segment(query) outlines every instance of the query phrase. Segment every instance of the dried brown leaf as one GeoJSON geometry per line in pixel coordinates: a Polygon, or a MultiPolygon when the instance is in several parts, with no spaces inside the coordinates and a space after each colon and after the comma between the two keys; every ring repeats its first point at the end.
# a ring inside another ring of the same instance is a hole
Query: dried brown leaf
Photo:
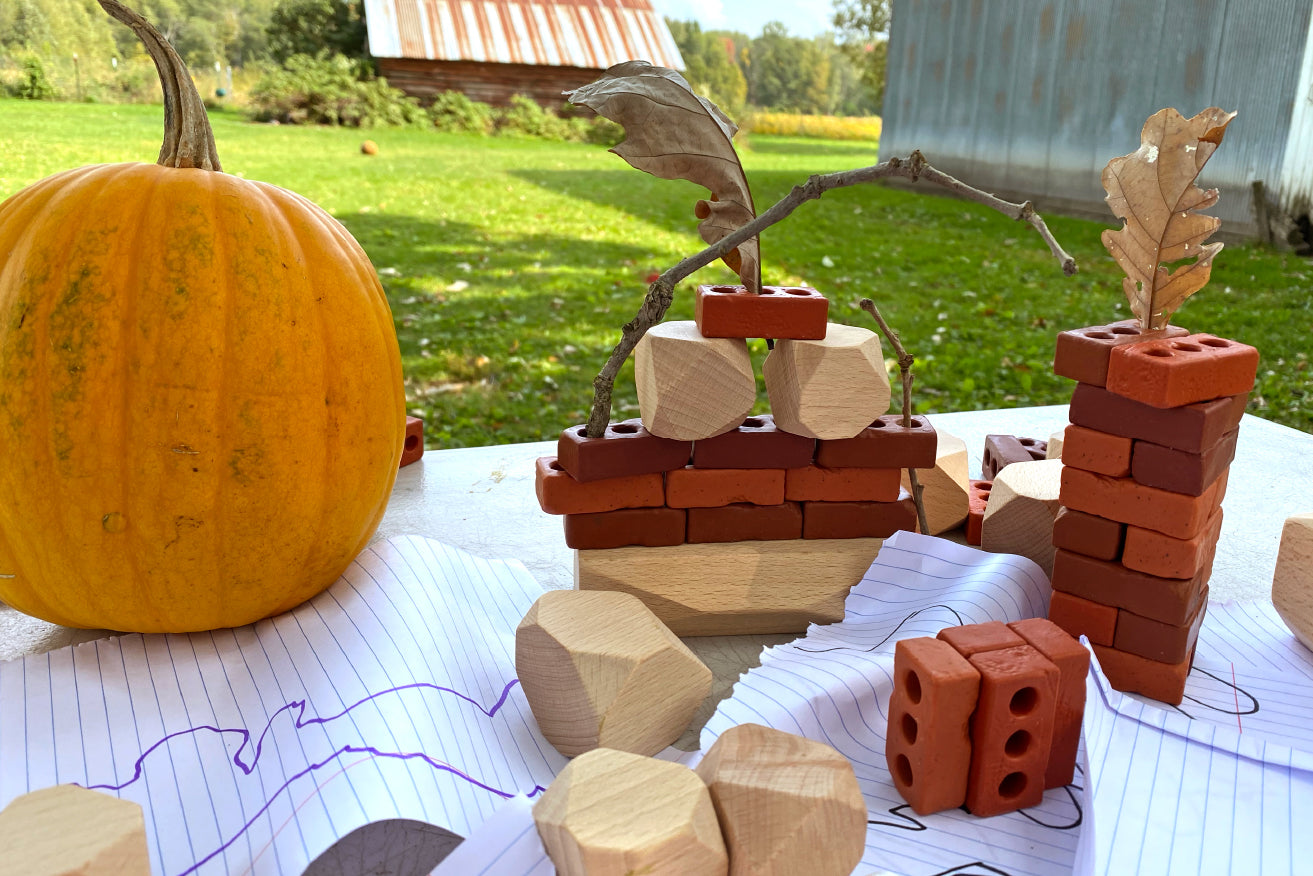
{"type": "Polygon", "coordinates": [[[1212,107],[1187,120],[1174,109],[1163,109],[1149,118],[1143,128],[1141,146],[1136,152],[1111,160],[1101,176],[1110,208],[1126,222],[1121,230],[1104,230],[1101,240],[1126,273],[1122,286],[1134,313],[1146,329],[1163,328],[1185,299],[1208,283],[1213,258],[1224,247],[1222,243],[1203,244],[1221,223],[1219,218],[1198,213],[1218,202],[1217,189],[1204,190],[1194,184],[1201,170],[1221,142],[1226,127],[1237,114],[1212,107]],[[1192,258],[1190,262],[1170,271],[1166,265],[1192,258]]]}
{"type": "MultiPolygon", "coordinates": [[[[636,168],[666,179],[687,179],[710,190],[711,200],[698,200],[695,210],[702,239],[712,245],[756,217],[745,173],[731,140],[738,129],[715,105],[696,95],[678,72],[641,61],[629,61],[610,67],[595,81],[565,94],[571,103],[582,105],[625,127],[626,139],[611,150],[636,168]]],[[[724,259],[749,289],[760,289],[759,242],[754,237],[727,253],[724,259]]]]}

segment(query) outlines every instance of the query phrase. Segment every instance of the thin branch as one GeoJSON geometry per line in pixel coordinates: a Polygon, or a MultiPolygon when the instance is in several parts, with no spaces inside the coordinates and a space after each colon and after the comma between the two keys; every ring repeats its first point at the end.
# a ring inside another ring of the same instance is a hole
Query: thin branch
{"type": "Polygon", "coordinates": [[[594,381],[594,400],[586,431],[587,437],[601,437],[609,421],[614,383],[622,365],[644,334],[663,318],[673,298],[673,291],[679,282],[767,228],[785,219],[805,202],[818,199],[831,190],[898,176],[914,182],[923,179],[946,188],[958,195],[1030,224],[1047,244],[1067,277],[1077,271],[1074,259],[1062,249],[1030,202],[1019,204],[1008,202],[973,187],[930,166],[918,149],[906,159],[894,158],[873,166],[811,177],[766,211],[722,239],[664,272],[649,286],[644,302],[635,318],[625,325],[621,339],[594,381]]]}

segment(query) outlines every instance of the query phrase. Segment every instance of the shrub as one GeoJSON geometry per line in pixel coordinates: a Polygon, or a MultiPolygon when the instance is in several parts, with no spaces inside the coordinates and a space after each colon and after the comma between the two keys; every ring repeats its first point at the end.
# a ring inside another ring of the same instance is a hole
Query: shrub
{"type": "Polygon", "coordinates": [[[288,58],[283,67],[272,69],[263,76],[251,92],[249,105],[255,120],[294,123],[312,123],[358,127],[410,125],[424,123],[428,118],[416,100],[387,85],[386,79],[374,77],[367,65],[340,55],[321,54],[317,56],[295,55],[288,58]]]}
{"type": "Polygon", "coordinates": [[[487,134],[493,130],[495,119],[495,113],[489,105],[472,99],[460,92],[447,91],[438,95],[428,112],[434,127],[438,130],[444,132],[487,134]]]}
{"type": "Polygon", "coordinates": [[[47,77],[42,63],[36,56],[27,56],[22,63],[21,76],[11,88],[13,96],[23,99],[34,100],[55,100],[58,95],[57,90],[47,77]]]}
{"type": "Polygon", "coordinates": [[[840,140],[860,140],[879,141],[883,121],[878,116],[864,117],[842,117],[785,113],[753,112],[743,120],[743,128],[748,132],[766,135],[785,135],[840,140]]]}
{"type": "Polygon", "coordinates": [[[571,126],[568,121],[545,109],[531,98],[518,94],[511,97],[510,105],[497,112],[497,133],[504,135],[536,137],[553,140],[571,140],[571,126]]]}

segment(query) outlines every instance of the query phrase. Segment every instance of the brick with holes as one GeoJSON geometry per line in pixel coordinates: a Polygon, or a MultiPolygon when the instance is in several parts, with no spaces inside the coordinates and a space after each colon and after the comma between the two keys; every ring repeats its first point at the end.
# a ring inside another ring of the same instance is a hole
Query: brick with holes
{"type": "Polygon", "coordinates": [[[1092,386],[1103,387],[1106,383],[1110,353],[1114,347],[1158,337],[1180,337],[1189,333],[1183,327],[1171,326],[1160,332],[1146,332],[1138,327],[1138,320],[1133,319],[1107,325],[1093,326],[1060,332],[1057,339],[1054,361],[1054,373],[1092,386]]]}
{"type": "Polygon", "coordinates": [[[1089,667],[1089,651],[1059,626],[1045,618],[1033,618],[1010,623],[1009,627],[1058,668],[1059,676],[1053,737],[1045,778],[1045,789],[1065,786],[1073,780],[1086,697],[1086,679],[1089,667]]]}
{"type": "Polygon", "coordinates": [[[560,466],[576,480],[582,483],[624,476],[664,472],[683,467],[689,462],[693,442],[659,437],[650,433],[638,418],[609,423],[601,437],[589,438],[585,436],[586,425],[571,426],[562,432],[557,441],[557,459],[560,466]]]}
{"type": "Polygon", "coordinates": [[[1195,334],[1177,338],[1166,338],[1119,346],[1110,352],[1106,388],[1113,393],[1161,409],[1170,409],[1249,392],[1255,379],[1259,356],[1255,347],[1207,334],[1195,334]]]}
{"type": "Polygon", "coordinates": [[[970,480],[970,486],[968,512],[965,534],[967,544],[976,546],[980,546],[982,537],[983,521],[992,487],[992,481],[986,480],[970,480]]]}
{"type": "Polygon", "coordinates": [[[823,440],[817,442],[815,462],[819,465],[835,468],[846,467],[899,468],[931,469],[936,465],[938,440],[934,428],[925,416],[911,417],[905,426],[902,414],[884,414],[852,438],[823,440]]]}
{"type": "Polygon", "coordinates": [[[1031,438],[997,434],[986,435],[982,460],[982,476],[984,480],[993,481],[1001,470],[1012,463],[1045,460],[1047,451],[1047,442],[1031,438]]]}
{"type": "Polygon", "coordinates": [[[404,467],[420,459],[424,452],[424,421],[420,418],[407,415],[403,451],[399,463],[399,467],[404,467]]]}
{"type": "Polygon", "coordinates": [[[824,339],[827,330],[828,300],[815,289],[800,287],[763,286],[758,294],[750,292],[743,285],[701,285],[696,288],[695,305],[695,321],[702,336],[710,338],[824,339]]]}
{"type": "Polygon", "coordinates": [[[722,434],[695,442],[693,447],[692,464],[695,468],[734,468],[793,469],[810,465],[814,455],[815,439],[790,433],[778,428],[771,413],[748,417],[736,428],[722,434]]]}
{"type": "MultiPolygon", "coordinates": [[[[542,457],[536,461],[535,488],[540,506],[544,512],[555,515],[600,513],[624,508],[657,507],[665,504],[663,477],[660,473],[627,476],[583,483],[576,480],[560,466],[556,457],[542,457]]],[[[782,475],[780,491],[782,497],[782,475]]]]}

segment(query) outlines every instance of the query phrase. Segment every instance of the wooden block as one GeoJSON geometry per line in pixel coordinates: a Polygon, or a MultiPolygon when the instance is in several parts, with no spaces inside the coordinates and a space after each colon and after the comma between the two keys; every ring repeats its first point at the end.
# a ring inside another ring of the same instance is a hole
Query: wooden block
{"type": "Polygon", "coordinates": [[[1162,409],[1176,408],[1221,397],[1248,393],[1253,385],[1259,358],[1257,348],[1208,334],[1195,334],[1173,339],[1157,339],[1119,346],[1111,350],[1106,387],[1110,392],[1162,409]]]}
{"type": "Polygon", "coordinates": [[[577,549],[604,549],[631,546],[657,547],[681,544],[685,541],[687,512],[682,509],[656,507],[627,509],[590,514],[568,514],[563,518],[566,546],[577,549]]]}
{"type": "Polygon", "coordinates": [[[637,595],[679,636],[787,633],[805,633],[808,623],[832,623],[842,620],[848,591],[867,571],[879,550],[880,538],[782,541],[750,541],[715,544],[692,544],[660,548],[631,548],[576,552],[575,581],[580,590],[616,590],[637,595]]]}
{"type": "Polygon", "coordinates": [[[853,438],[889,409],[890,385],[878,335],[866,329],[839,324],[829,324],[823,340],[780,340],[763,363],[763,374],[776,424],[788,432],[825,440],[853,438]]]}
{"type": "Polygon", "coordinates": [[[695,295],[695,321],[701,333],[710,338],[821,339],[825,337],[828,313],[828,300],[816,290],[803,287],[762,286],[759,294],[750,293],[743,285],[698,285],[695,295]]]}
{"type": "Polygon", "coordinates": [[[948,627],[942,628],[936,637],[940,640],[946,642],[965,658],[986,651],[1015,647],[1026,644],[1024,639],[1002,622],[989,622],[948,627]]]}
{"type": "MultiPolygon", "coordinates": [[[[936,460],[933,468],[917,469],[930,535],[937,535],[962,525],[968,514],[970,481],[968,470],[969,465],[966,443],[959,438],[939,429],[937,433],[936,460]]],[[[911,491],[910,479],[904,471],[902,478],[902,488],[911,491]]]]}
{"type": "Polygon", "coordinates": [[[1054,374],[1102,388],[1106,382],[1110,352],[1116,346],[1161,337],[1179,337],[1188,334],[1186,329],[1170,325],[1163,331],[1150,332],[1140,329],[1136,318],[1105,325],[1089,327],[1061,332],[1057,337],[1054,361],[1054,374]]]}
{"type": "Polygon", "coordinates": [[[902,414],[883,414],[852,438],[818,441],[816,449],[815,464],[834,468],[851,467],[896,468],[932,468],[935,464],[937,440],[934,427],[925,416],[910,417],[909,425],[904,426],[902,414]]]}
{"type": "Polygon", "coordinates": [[[693,771],[680,764],[602,748],[581,755],[568,763],[534,806],[533,813],[538,832],[556,870],[562,876],[619,876],[642,873],[646,876],[727,876],[728,856],[709,791],[693,771]]]}
{"type": "Polygon", "coordinates": [[[904,490],[897,502],[803,502],[803,539],[886,538],[898,531],[916,531],[917,524],[915,507],[910,495],[904,490]]]}
{"type": "Polygon", "coordinates": [[[794,502],[785,502],[781,504],[763,506],[741,503],[711,508],[692,508],[687,511],[688,517],[687,539],[688,543],[715,543],[764,540],[796,540],[802,537],[803,514],[801,504],[794,502]]]}
{"type": "Polygon", "coordinates": [[[992,486],[992,482],[984,480],[971,480],[969,484],[970,488],[969,496],[968,513],[965,536],[967,544],[977,546],[981,544],[983,520],[992,486]]]}
{"type": "Polygon", "coordinates": [[[671,507],[680,508],[720,507],[736,503],[749,503],[759,505],[778,505],[785,501],[785,471],[781,469],[716,469],[688,467],[666,473],[665,503],[671,507]]]}
{"type": "Polygon", "coordinates": [[[424,451],[424,424],[421,418],[407,416],[403,450],[398,467],[403,467],[420,459],[424,451]]]}
{"type": "Polygon", "coordinates": [[[1127,477],[1131,471],[1133,439],[1098,431],[1073,424],[1067,427],[1064,439],[1064,451],[1063,462],[1070,467],[1114,477],[1127,477]]]}
{"type": "Polygon", "coordinates": [[[1119,610],[1114,606],[1107,605],[1060,591],[1055,590],[1051,595],[1048,618],[1073,637],[1085,636],[1094,644],[1112,646],[1114,639],[1119,610]]]}
{"type": "Polygon", "coordinates": [[[948,643],[927,636],[900,640],[895,645],[894,689],[890,699],[885,757],[896,789],[918,814],[924,815],[961,806],[965,802],[971,755],[970,721],[979,697],[979,672],[948,643]]]}
{"type": "Polygon", "coordinates": [[[1291,516],[1284,523],[1274,574],[1272,589],[1272,602],[1280,616],[1295,635],[1306,647],[1313,649],[1313,512],[1291,516]]]}
{"type": "Polygon", "coordinates": [[[1117,650],[1163,663],[1177,663],[1187,658],[1194,648],[1200,628],[1205,617],[1208,599],[1208,589],[1206,585],[1192,616],[1184,625],[1169,625],[1119,609],[1117,631],[1113,645],[1117,650]]]}
{"type": "Polygon", "coordinates": [[[1042,460],[1046,459],[1047,443],[1037,439],[998,434],[986,435],[982,459],[982,478],[991,482],[1001,470],[1012,463],[1042,460]]]}
{"type": "Polygon", "coordinates": [[[730,858],[730,873],[758,876],[850,876],[865,851],[868,810],[850,762],[830,745],[756,724],[742,724],[722,732],[695,770],[710,790],[730,858]]]}
{"type": "Polygon", "coordinates": [[[1115,561],[1121,559],[1127,526],[1122,523],[1062,507],[1054,521],[1052,539],[1054,548],[1073,552],[1103,560],[1115,561]]]}
{"type": "Polygon", "coordinates": [[[1059,549],[1056,554],[1052,579],[1052,588],[1096,602],[1121,608],[1169,625],[1183,625],[1191,617],[1210,574],[1213,556],[1209,555],[1205,567],[1192,579],[1176,579],[1160,578],[1128,569],[1120,564],[1098,560],[1059,549]]]}
{"type": "Polygon", "coordinates": [[[1089,652],[1078,641],[1057,625],[1044,618],[1033,618],[1011,623],[1010,627],[1059,669],[1053,740],[1045,773],[1045,789],[1067,786],[1073,781],[1086,696],[1086,680],[1090,664],[1089,652]]]}
{"type": "Polygon", "coordinates": [[[1125,567],[1163,578],[1191,578],[1201,570],[1215,547],[1223,520],[1222,508],[1218,507],[1205,527],[1191,539],[1177,539],[1152,530],[1133,526],[1127,527],[1121,562],[1125,567]]]}
{"type": "Polygon", "coordinates": [[[1059,670],[1039,652],[1027,645],[978,653],[967,659],[980,673],[980,697],[971,722],[972,754],[965,807],[974,815],[986,817],[1038,805],[1042,800],[1046,782],[1045,777],[1053,736],[1059,676],[1059,670]]]}
{"type": "Polygon", "coordinates": [[[0,872],[20,876],[150,876],[150,862],[142,809],[138,803],[72,785],[56,785],[15,797],[0,813],[0,847],[3,851],[0,872]]]}
{"type": "Polygon", "coordinates": [[[692,466],[699,468],[748,468],[789,469],[803,467],[811,464],[816,443],[814,439],[783,431],[776,426],[772,414],[751,416],[734,429],[714,437],[697,441],[693,446],[692,466]]]}
{"type": "Polygon", "coordinates": [[[1225,472],[1198,497],[1145,486],[1129,478],[1113,478],[1065,466],[1061,472],[1060,500],[1064,506],[1097,516],[1161,532],[1177,538],[1188,539],[1200,532],[1209,521],[1215,508],[1222,503],[1227,477],[1225,472]]]}
{"type": "Polygon", "coordinates": [[[1093,648],[1100,666],[1112,687],[1120,691],[1139,694],[1172,705],[1179,705],[1183,698],[1186,679],[1192,664],[1193,653],[1184,660],[1173,664],[1162,663],[1095,644],[1093,648]]]}
{"type": "Polygon", "coordinates": [[[1238,439],[1238,430],[1232,430],[1211,447],[1200,453],[1189,453],[1144,441],[1135,441],[1131,464],[1131,476],[1138,482],[1148,486],[1198,496],[1225,471],[1234,457],[1238,439]]]}
{"type": "Polygon", "coordinates": [[[638,599],[628,594],[554,590],[537,599],[516,629],[516,671],[541,733],[564,755],[573,756],[599,747],[652,755],[679,738],[710,690],[711,671],[638,599]]]}
{"type": "Polygon", "coordinates": [[[647,430],[639,418],[609,423],[601,438],[589,438],[585,436],[586,425],[573,426],[561,432],[557,444],[557,460],[562,468],[581,483],[624,476],[662,472],[684,467],[689,461],[692,451],[692,442],[658,437],[647,430]]]}
{"type": "Polygon", "coordinates": [[[1047,576],[1052,574],[1054,549],[1051,535],[1059,508],[1058,498],[1063,464],[1062,459],[1014,463],[1004,468],[995,479],[982,523],[981,548],[987,552],[1017,554],[1029,558],[1042,568],[1047,576]]]}
{"type": "Polygon", "coordinates": [[[542,457],[536,461],[535,488],[540,507],[548,514],[589,514],[638,507],[657,507],[665,504],[664,478],[658,473],[622,477],[584,483],[578,482],[562,469],[555,457],[542,457]]]}
{"type": "Polygon", "coordinates": [[[1237,427],[1244,412],[1247,393],[1173,409],[1161,409],[1119,396],[1099,387],[1081,384],[1074,389],[1069,409],[1069,417],[1071,422],[1094,430],[1151,442],[1195,454],[1214,444],[1227,433],[1237,427]]]}
{"type": "Polygon", "coordinates": [[[862,468],[832,468],[810,465],[804,468],[788,469],[785,478],[785,499],[792,501],[857,502],[895,502],[899,499],[901,474],[900,469],[862,468]]]}
{"type": "Polygon", "coordinates": [[[1045,454],[1047,459],[1061,459],[1063,453],[1065,437],[1065,430],[1059,430],[1052,433],[1048,440],[1045,454]]]}
{"type": "Polygon", "coordinates": [[[703,338],[693,321],[671,321],[654,326],[640,340],[634,351],[635,379],[642,422],[653,435],[676,440],[700,440],[724,433],[738,426],[749,414],[756,398],[756,382],[746,342],[742,340],[703,338]]]}

